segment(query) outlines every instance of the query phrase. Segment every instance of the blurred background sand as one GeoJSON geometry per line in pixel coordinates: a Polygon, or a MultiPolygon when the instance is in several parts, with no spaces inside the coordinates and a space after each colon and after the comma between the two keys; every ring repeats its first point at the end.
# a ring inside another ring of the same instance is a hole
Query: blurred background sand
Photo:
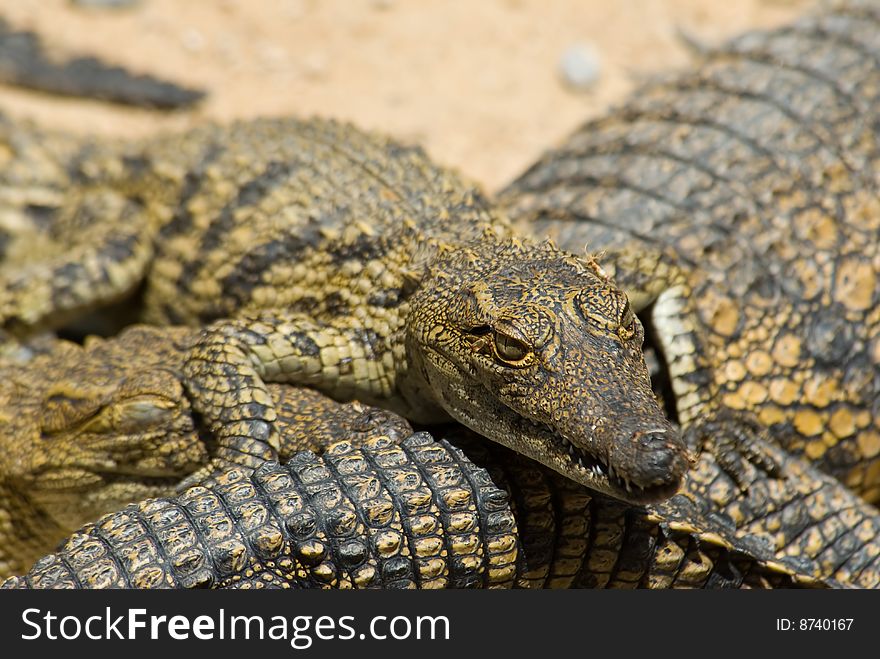
{"type": "Polygon", "coordinates": [[[221,120],[262,115],[334,116],[423,144],[437,161],[457,167],[492,191],[501,186],[578,125],[624,99],[633,86],[649,75],[685,66],[695,56],[679,33],[710,46],[749,28],[777,26],[804,11],[810,0],[403,0],[143,0],[126,9],[85,8],[68,0],[0,0],[0,12],[14,27],[35,30],[55,53],[92,54],[114,63],[207,90],[210,97],[194,110],[169,114],[106,105],[99,102],[63,99],[0,87],[0,110],[64,129],[131,136],[161,129],[182,128],[211,118],[221,120]],[[559,73],[562,56],[575,44],[586,44],[598,54],[598,80],[588,89],[574,92],[559,73]]]}

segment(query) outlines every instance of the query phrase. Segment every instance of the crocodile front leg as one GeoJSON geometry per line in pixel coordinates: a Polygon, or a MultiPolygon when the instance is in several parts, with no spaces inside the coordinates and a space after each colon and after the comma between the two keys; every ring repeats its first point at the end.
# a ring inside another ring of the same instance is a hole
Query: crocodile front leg
{"type": "MultiPolygon", "coordinates": [[[[392,349],[378,335],[360,327],[338,326],[299,314],[265,314],[260,316],[219,321],[203,330],[191,346],[184,365],[185,382],[196,410],[202,415],[219,443],[210,470],[236,465],[255,468],[267,460],[276,459],[280,447],[274,405],[266,386],[267,381],[312,386],[339,400],[392,400],[395,386],[392,349]]],[[[200,482],[209,472],[202,470],[187,480],[184,485],[200,482]]]]}

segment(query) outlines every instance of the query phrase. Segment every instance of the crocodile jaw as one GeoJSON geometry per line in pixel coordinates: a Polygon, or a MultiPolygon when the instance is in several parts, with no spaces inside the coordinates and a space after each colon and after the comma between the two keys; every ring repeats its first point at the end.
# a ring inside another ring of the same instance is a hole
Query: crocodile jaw
{"type": "MultiPolygon", "coordinates": [[[[675,494],[683,483],[688,461],[684,452],[675,451],[675,457],[680,458],[676,467],[661,481],[643,486],[626,477],[624,468],[615,468],[613,459],[599,457],[598,452],[587,448],[585,444],[598,445],[597,441],[571,440],[547,424],[523,416],[491,396],[481,385],[467,382],[460,377],[447,379],[445,387],[440,388],[443,406],[454,419],[486,437],[530,458],[595,491],[632,504],[641,505],[666,500],[675,494]]],[[[451,362],[444,360],[448,368],[456,369],[451,362]]]]}

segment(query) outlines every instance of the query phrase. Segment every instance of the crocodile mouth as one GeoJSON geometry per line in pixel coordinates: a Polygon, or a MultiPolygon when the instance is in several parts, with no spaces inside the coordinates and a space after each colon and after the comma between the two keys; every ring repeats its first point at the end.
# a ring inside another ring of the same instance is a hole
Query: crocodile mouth
{"type": "Polygon", "coordinates": [[[65,492],[76,493],[90,490],[96,486],[96,479],[100,479],[100,487],[134,484],[150,489],[167,490],[176,486],[188,472],[179,472],[175,470],[163,470],[152,472],[145,470],[106,467],[65,465],[64,467],[51,467],[34,472],[30,477],[30,486],[44,492],[65,492]]]}
{"type": "Polygon", "coordinates": [[[136,467],[129,468],[109,469],[103,469],[95,470],[94,473],[102,478],[105,482],[112,483],[135,481],[153,485],[173,485],[177,483],[184,477],[196,469],[195,468],[184,470],[172,469],[151,471],[147,470],[142,470],[136,467]]]}
{"type": "Polygon", "coordinates": [[[528,435],[543,435],[548,445],[553,447],[558,458],[565,462],[570,470],[582,476],[575,479],[584,484],[626,501],[641,504],[653,503],[670,498],[677,492],[680,486],[680,479],[673,482],[648,485],[641,485],[629,478],[612,464],[594,453],[576,445],[547,424],[518,415],[514,410],[505,406],[509,413],[517,416],[528,429],[528,435]]]}

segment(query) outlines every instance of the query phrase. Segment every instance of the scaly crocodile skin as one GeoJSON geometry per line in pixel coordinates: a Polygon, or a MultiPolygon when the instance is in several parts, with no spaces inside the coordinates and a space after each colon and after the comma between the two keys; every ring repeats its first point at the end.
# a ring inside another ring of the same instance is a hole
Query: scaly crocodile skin
{"type": "Polygon", "coordinates": [[[618,284],[654,292],[682,285],[682,277],[693,292],[685,306],[658,301],[643,314],[669,365],[677,414],[685,427],[705,413],[705,392],[729,410],[755,416],[788,451],[808,457],[873,502],[880,499],[880,135],[880,4],[851,0],[778,30],[746,34],[709,56],[697,70],[650,84],[621,108],[585,126],[529,169],[500,195],[513,217],[572,250],[607,250],[610,255],[624,253],[630,263],[666,264],[665,271],[639,274],[624,260],[616,269],[618,284]],[[700,351],[677,339],[680,332],[699,335],[700,351]]]}
{"type": "Polygon", "coordinates": [[[704,451],[689,474],[682,491],[667,501],[640,508],[594,493],[519,455],[462,431],[449,436],[476,463],[487,468],[495,481],[513,493],[514,510],[529,569],[524,576],[533,587],[648,588],[746,586],[759,577],[775,587],[789,587],[792,582],[779,575],[791,574],[796,582],[815,581],[832,586],[880,587],[880,517],[873,506],[866,504],[833,478],[753,436],[753,450],[767,453],[781,468],[779,478],[770,477],[750,464],[742,466],[747,473],[743,482],[733,478],[715,455],[704,451]]]}
{"type": "Polygon", "coordinates": [[[211,488],[195,486],[173,499],[156,499],[126,508],[87,527],[67,541],[58,554],[39,560],[28,577],[6,581],[5,586],[58,587],[237,587],[431,588],[500,587],[512,585],[515,573],[516,526],[504,493],[493,486],[484,473],[433,442],[428,434],[416,434],[397,444],[388,438],[375,438],[356,450],[346,443],[333,445],[320,459],[307,451],[296,455],[283,468],[271,461],[247,477],[241,469],[225,472],[211,488]]]}

